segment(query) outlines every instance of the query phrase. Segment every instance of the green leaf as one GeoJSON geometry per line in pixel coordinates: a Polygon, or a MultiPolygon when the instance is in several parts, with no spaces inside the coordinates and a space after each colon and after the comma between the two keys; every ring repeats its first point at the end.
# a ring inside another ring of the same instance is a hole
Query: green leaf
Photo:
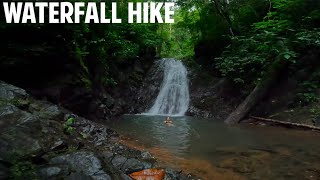
{"type": "Polygon", "coordinates": [[[285,53],[284,58],[288,60],[289,59],[292,57],[288,54],[286,54],[285,53]]]}

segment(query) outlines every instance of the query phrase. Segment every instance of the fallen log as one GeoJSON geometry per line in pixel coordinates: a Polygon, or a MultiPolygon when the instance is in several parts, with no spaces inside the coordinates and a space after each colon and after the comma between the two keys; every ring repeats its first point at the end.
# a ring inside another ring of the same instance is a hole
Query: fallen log
{"type": "Polygon", "coordinates": [[[262,121],[264,121],[265,122],[278,124],[282,126],[290,127],[301,128],[305,129],[318,130],[320,131],[320,127],[304,124],[299,123],[295,123],[283,121],[271,119],[264,118],[252,116],[249,117],[255,120],[262,121]]]}
{"type": "Polygon", "coordinates": [[[260,101],[262,99],[266,96],[269,90],[274,84],[278,79],[283,69],[287,68],[287,61],[284,61],[280,59],[279,59],[274,62],[273,63],[270,67],[267,74],[264,79],[256,85],[256,86],[246,98],[229,116],[224,122],[228,124],[234,124],[238,123],[250,112],[252,108],[256,106],[260,101]]]}

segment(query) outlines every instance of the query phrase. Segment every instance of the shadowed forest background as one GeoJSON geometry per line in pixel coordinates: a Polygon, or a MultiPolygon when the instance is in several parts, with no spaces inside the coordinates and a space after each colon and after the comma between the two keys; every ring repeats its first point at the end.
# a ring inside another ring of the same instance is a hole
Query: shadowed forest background
{"type": "MultiPolygon", "coordinates": [[[[104,178],[122,179],[133,172],[116,168],[118,161],[130,159],[128,167],[136,166],[136,160],[142,160],[145,154],[118,143],[119,135],[108,127],[111,123],[122,124],[118,120],[125,114],[138,114],[148,111],[158,94],[163,77],[156,67],[159,59],[166,58],[174,58],[180,60],[187,66],[190,103],[186,116],[202,117],[231,124],[242,122],[249,122],[255,125],[277,125],[307,129],[319,130],[320,120],[320,0],[175,0],[175,24],[127,24],[127,0],[118,0],[118,15],[125,23],[117,24],[85,24],[83,18],[80,24],[6,24],[4,14],[0,14],[0,177],[15,179],[38,176],[35,169],[51,164],[52,157],[65,158],[70,166],[77,165],[75,169],[83,171],[95,166],[87,162],[81,167],[82,160],[88,157],[99,160],[97,156],[106,157],[96,171],[105,170],[104,178]],[[118,157],[114,165],[105,159],[118,157]],[[36,99],[29,98],[26,92],[36,99]],[[79,117],[74,114],[82,116],[90,120],[79,117]]],[[[295,177],[299,179],[319,176],[319,152],[307,148],[284,146],[277,144],[271,149],[255,147],[244,152],[227,147],[204,153],[214,154],[219,158],[231,152],[235,156],[233,160],[227,157],[223,171],[217,170],[220,166],[214,166],[213,177],[234,177],[234,173],[252,178],[256,177],[254,170],[265,170],[265,167],[274,167],[288,160],[291,170],[304,167],[309,169],[286,174],[288,169],[270,169],[272,177],[295,177]],[[298,164],[296,157],[302,159],[298,164]]],[[[188,124],[203,122],[182,118],[181,125],[187,132],[192,131],[188,124]]],[[[227,133],[229,127],[212,125],[214,132],[227,133]]],[[[231,144],[243,141],[231,139],[239,133],[236,129],[229,136],[231,144]]],[[[55,177],[69,177],[74,172],[63,174],[65,167],[61,167],[61,173],[55,177]]],[[[313,136],[302,136],[301,132],[292,131],[293,134],[312,141],[313,136]]],[[[160,122],[158,126],[163,128],[162,118],[150,117],[160,122]]],[[[251,143],[252,136],[247,137],[245,132],[244,139],[251,143]]],[[[210,137],[211,129],[203,133],[210,137]]],[[[109,7],[107,7],[108,16],[112,15],[109,7]]],[[[217,136],[216,142],[220,143],[221,137],[217,136]]],[[[176,156],[166,156],[167,161],[176,156]]],[[[145,122],[147,131],[152,129],[145,122]]],[[[269,140],[266,135],[260,139],[269,140]]],[[[259,176],[266,177],[263,171],[259,176]]],[[[150,123],[148,118],[141,119],[150,123]]],[[[144,2],[138,0],[129,2],[144,2]]],[[[208,124],[204,128],[212,127],[208,124]]],[[[289,138],[282,142],[287,143],[289,138]]],[[[281,133],[286,131],[278,129],[281,133]]]]}
{"type": "MultiPolygon", "coordinates": [[[[103,91],[111,92],[115,89],[130,89],[139,88],[155,58],[164,57],[171,57],[179,59],[189,66],[191,70],[206,73],[204,79],[209,76],[218,77],[225,77],[231,85],[236,95],[242,99],[259,83],[266,84],[264,89],[274,86],[279,79],[289,80],[290,100],[286,101],[288,106],[302,106],[318,101],[319,77],[319,43],[320,6],[317,0],[251,0],[213,1],[209,0],[199,1],[185,0],[187,1],[176,1],[175,17],[175,24],[76,24],[5,24],[3,12],[0,25],[1,41],[0,69],[1,79],[26,88],[32,89],[35,95],[48,98],[52,102],[61,104],[86,116],[98,108],[86,106],[94,99],[99,99],[103,91]],[[269,78],[272,83],[262,83],[269,78]]],[[[127,11],[127,1],[119,1],[118,14],[126,23],[127,11]]],[[[115,90],[115,95],[120,96],[115,90]]]]}

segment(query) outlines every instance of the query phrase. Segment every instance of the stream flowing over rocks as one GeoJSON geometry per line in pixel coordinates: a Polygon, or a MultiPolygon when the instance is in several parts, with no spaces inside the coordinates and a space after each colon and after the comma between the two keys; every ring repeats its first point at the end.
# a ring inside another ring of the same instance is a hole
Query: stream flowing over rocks
{"type": "MultiPolygon", "coordinates": [[[[159,162],[147,152],[142,152],[128,147],[120,143],[120,139],[118,134],[104,125],[96,123],[76,115],[69,111],[46,101],[39,101],[34,99],[24,90],[1,81],[0,82],[0,179],[12,178],[20,174],[31,175],[27,178],[54,179],[93,179],[97,180],[120,179],[131,179],[128,174],[145,169],[152,168],[160,168],[159,162]]],[[[163,168],[167,171],[165,179],[195,179],[193,176],[184,174],[169,168],[163,168]]]]}

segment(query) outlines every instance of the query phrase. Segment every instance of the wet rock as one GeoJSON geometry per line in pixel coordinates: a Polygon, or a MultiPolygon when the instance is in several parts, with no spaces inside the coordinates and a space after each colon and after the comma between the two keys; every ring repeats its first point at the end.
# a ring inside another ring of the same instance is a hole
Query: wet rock
{"type": "Polygon", "coordinates": [[[189,110],[185,113],[189,116],[199,117],[210,118],[214,117],[212,113],[211,112],[199,109],[191,105],[188,109],[189,110]]]}
{"type": "Polygon", "coordinates": [[[9,84],[5,83],[1,81],[0,82],[0,99],[5,100],[13,100],[15,98],[20,97],[24,97],[28,96],[28,95],[25,90],[22,89],[9,84]]]}
{"type": "Polygon", "coordinates": [[[163,79],[164,65],[163,61],[159,60],[154,63],[154,64],[150,69],[150,70],[145,77],[146,77],[142,85],[138,91],[136,93],[134,98],[135,100],[136,113],[140,113],[144,112],[151,107],[158,94],[160,90],[161,83],[163,79]]]}
{"type": "Polygon", "coordinates": [[[132,180],[132,178],[125,174],[121,174],[120,176],[122,180],[132,180]]]}
{"type": "MultiPolygon", "coordinates": [[[[151,154],[147,152],[142,152],[128,147],[124,145],[119,145],[119,135],[114,131],[103,125],[88,120],[73,114],[68,111],[50,103],[43,101],[38,101],[28,98],[18,106],[15,102],[21,100],[20,97],[25,98],[27,95],[25,91],[10,85],[4,85],[0,82],[0,147],[0,179],[7,179],[9,173],[9,169],[1,165],[1,162],[11,162],[11,157],[20,158],[33,158],[35,166],[40,169],[37,173],[44,179],[66,179],[77,180],[82,179],[109,180],[111,178],[108,173],[112,173],[113,177],[120,177],[125,180],[131,178],[124,173],[137,171],[153,167],[152,163],[145,162],[139,159],[146,160],[152,158],[151,154]],[[71,117],[75,118],[75,122],[72,126],[76,132],[68,136],[63,133],[65,121],[71,117]],[[100,151],[99,156],[103,158],[103,163],[108,170],[107,174],[104,169],[100,160],[90,149],[94,149],[97,145],[100,151]],[[61,154],[57,155],[57,153],[67,153],[63,150],[69,147],[67,154],[61,154]],[[84,144],[88,151],[81,150],[84,144]],[[2,96],[6,98],[5,101],[1,101],[2,96]],[[52,158],[53,155],[57,157],[52,158]]],[[[127,105],[125,101],[120,101],[113,105],[109,104],[98,104],[100,108],[105,110],[111,105],[114,111],[112,115],[117,114],[125,109],[127,105]]]]}
{"type": "Polygon", "coordinates": [[[31,105],[33,109],[31,110],[33,113],[41,118],[46,119],[50,119],[61,120],[62,122],[64,115],[62,111],[58,106],[50,104],[47,102],[46,102],[40,101],[42,102],[37,102],[37,104],[31,104],[30,107],[31,105]]]}
{"type": "Polygon", "coordinates": [[[62,169],[58,167],[49,167],[41,170],[41,175],[43,175],[45,177],[50,177],[59,175],[61,173],[62,169]]]}
{"type": "Polygon", "coordinates": [[[112,158],[113,160],[114,154],[113,153],[109,151],[104,151],[106,152],[102,152],[102,156],[106,161],[107,162],[111,162],[112,158]]]}
{"type": "Polygon", "coordinates": [[[31,103],[30,99],[17,99],[14,104],[17,108],[22,109],[20,110],[28,111],[29,107],[31,103]]]}
{"type": "Polygon", "coordinates": [[[43,107],[45,108],[43,110],[47,113],[44,113],[48,116],[53,117],[58,117],[60,116],[61,118],[62,113],[58,107],[59,106],[54,105],[50,105],[50,106],[43,107]]]}
{"type": "Polygon", "coordinates": [[[14,125],[16,123],[16,119],[15,116],[18,112],[19,110],[18,108],[14,106],[9,104],[7,105],[1,105],[0,103],[0,128],[3,129],[11,125],[14,125]]]}
{"type": "MultiPolygon", "coordinates": [[[[93,132],[96,133],[93,136],[94,136],[94,140],[93,140],[95,144],[96,145],[98,146],[103,144],[103,142],[107,139],[108,135],[107,133],[107,129],[103,127],[104,128],[100,128],[93,132]]],[[[91,134],[92,136],[92,132],[91,134]]]]}
{"type": "Polygon", "coordinates": [[[143,151],[141,154],[142,158],[145,159],[153,159],[153,156],[147,151],[143,151]]]}
{"type": "Polygon", "coordinates": [[[85,175],[97,180],[102,179],[111,179],[111,178],[103,169],[100,160],[95,156],[93,152],[89,152],[81,151],[56,157],[50,160],[49,164],[65,164],[69,166],[72,170],[79,173],[83,173],[85,175]]]}
{"type": "Polygon", "coordinates": [[[92,175],[92,179],[97,180],[112,180],[112,179],[108,174],[104,173],[99,173],[95,174],[93,177],[92,175]]]}
{"type": "Polygon", "coordinates": [[[27,128],[30,125],[36,125],[37,123],[38,127],[34,127],[34,128],[38,128],[40,126],[40,122],[38,117],[33,115],[33,114],[23,111],[19,111],[16,113],[11,117],[8,119],[14,120],[15,118],[16,122],[16,125],[19,126],[27,128]]]}
{"type": "Polygon", "coordinates": [[[64,166],[66,167],[53,166],[51,167],[47,167],[40,169],[40,173],[41,177],[44,177],[49,178],[61,175],[64,175],[65,176],[69,174],[68,167],[64,166]]]}
{"type": "Polygon", "coordinates": [[[64,179],[69,180],[91,180],[93,179],[89,176],[83,174],[77,173],[72,173],[64,179]]]}
{"type": "Polygon", "coordinates": [[[178,178],[180,174],[180,173],[171,169],[166,169],[166,174],[164,179],[167,180],[173,180],[178,179],[178,178]]]}
{"type": "Polygon", "coordinates": [[[123,164],[127,161],[127,158],[123,156],[117,155],[112,159],[111,163],[112,161],[112,165],[119,169],[122,169],[123,164]]]}
{"type": "Polygon", "coordinates": [[[166,174],[164,180],[201,180],[201,179],[190,174],[186,175],[181,172],[183,171],[178,171],[168,168],[166,170],[166,174]]]}
{"type": "Polygon", "coordinates": [[[105,127],[100,127],[96,126],[93,124],[89,124],[84,127],[81,127],[80,130],[83,134],[86,134],[90,137],[90,141],[96,145],[96,146],[105,145],[108,139],[108,135],[107,130],[105,127]]]}
{"type": "Polygon", "coordinates": [[[31,112],[40,111],[41,110],[41,106],[36,103],[31,103],[33,104],[30,104],[28,111],[31,112]]]}
{"type": "Polygon", "coordinates": [[[145,169],[151,168],[152,165],[148,163],[142,162],[136,159],[132,158],[130,159],[129,159],[123,164],[122,168],[125,173],[130,173],[138,171],[145,169]]]}
{"type": "Polygon", "coordinates": [[[106,105],[107,108],[112,109],[114,107],[115,103],[114,97],[113,99],[109,94],[105,94],[104,97],[104,99],[102,101],[104,105],[106,105]]]}
{"type": "Polygon", "coordinates": [[[67,147],[67,144],[63,141],[61,140],[57,140],[59,141],[56,141],[50,149],[51,151],[55,151],[63,149],[67,147]]]}
{"type": "Polygon", "coordinates": [[[18,111],[19,109],[16,107],[12,105],[3,105],[1,106],[0,104],[0,118],[7,115],[12,114],[18,111]]]}
{"type": "Polygon", "coordinates": [[[1,134],[0,139],[0,158],[10,161],[12,156],[19,157],[35,154],[38,154],[42,149],[38,139],[36,139],[30,136],[30,134],[25,133],[22,128],[15,128],[17,129],[12,129],[1,134]]]}
{"type": "Polygon", "coordinates": [[[240,95],[238,91],[239,88],[235,88],[233,84],[228,80],[224,78],[220,79],[216,78],[204,71],[199,72],[197,71],[191,72],[190,77],[189,82],[190,80],[190,89],[189,87],[190,95],[190,105],[186,115],[191,116],[208,118],[212,118],[218,120],[223,120],[228,117],[229,114],[234,110],[234,106],[238,105],[238,100],[240,95]]]}
{"type": "Polygon", "coordinates": [[[81,128],[81,130],[83,133],[90,134],[92,133],[95,127],[93,124],[90,124],[86,125],[87,126],[81,128]]]}

